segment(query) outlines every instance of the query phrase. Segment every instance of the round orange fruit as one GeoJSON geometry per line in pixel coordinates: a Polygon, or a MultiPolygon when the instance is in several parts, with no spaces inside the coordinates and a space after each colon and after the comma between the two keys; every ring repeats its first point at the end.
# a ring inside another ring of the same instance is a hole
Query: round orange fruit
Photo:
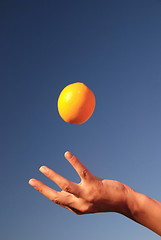
{"type": "Polygon", "coordinates": [[[76,82],[68,85],[62,90],[58,98],[58,111],[62,119],[66,122],[76,124],[81,124],[87,121],[92,115],[94,111],[96,103],[96,99],[94,94],[90,88],[85,85],[85,84],[80,82],[76,82]]]}

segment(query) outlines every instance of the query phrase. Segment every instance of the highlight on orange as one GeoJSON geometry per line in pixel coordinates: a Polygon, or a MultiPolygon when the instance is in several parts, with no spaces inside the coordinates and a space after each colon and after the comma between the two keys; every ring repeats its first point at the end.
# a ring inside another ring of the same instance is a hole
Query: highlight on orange
{"type": "Polygon", "coordinates": [[[76,124],[82,124],[86,122],[92,115],[94,111],[96,103],[96,99],[94,94],[90,88],[85,85],[85,84],[80,82],[76,82],[68,85],[62,90],[58,98],[58,111],[62,119],[66,122],[76,124]]]}

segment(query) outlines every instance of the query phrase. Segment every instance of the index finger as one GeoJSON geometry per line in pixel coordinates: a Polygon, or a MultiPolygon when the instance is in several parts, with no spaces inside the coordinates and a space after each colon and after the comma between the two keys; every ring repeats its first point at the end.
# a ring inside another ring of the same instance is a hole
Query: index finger
{"type": "Polygon", "coordinates": [[[65,152],[64,157],[65,155],[65,157],[70,163],[76,171],[82,180],[89,180],[93,176],[87,168],[80,162],[76,156],[75,156],[70,152],[65,152]]]}

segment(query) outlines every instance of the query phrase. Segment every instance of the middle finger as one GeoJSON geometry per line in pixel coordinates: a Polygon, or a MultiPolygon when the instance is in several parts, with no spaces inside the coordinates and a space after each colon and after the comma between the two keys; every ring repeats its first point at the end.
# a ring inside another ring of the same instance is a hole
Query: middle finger
{"type": "Polygon", "coordinates": [[[61,189],[65,191],[73,194],[77,196],[79,195],[79,188],[78,184],[74,183],[60,175],[54,171],[49,168],[45,166],[41,166],[39,170],[46,176],[57,184],[61,189]]]}

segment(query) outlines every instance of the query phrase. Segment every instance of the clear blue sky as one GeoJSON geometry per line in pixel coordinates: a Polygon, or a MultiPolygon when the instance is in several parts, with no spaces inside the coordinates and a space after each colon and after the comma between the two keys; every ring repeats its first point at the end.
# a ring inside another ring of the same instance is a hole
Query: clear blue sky
{"type": "Polygon", "coordinates": [[[46,165],[73,181],[79,181],[75,172],[63,157],[64,152],[68,150],[72,152],[97,176],[117,180],[129,185],[136,190],[161,201],[161,37],[161,0],[108,0],[54,1],[50,0],[44,1],[17,1],[1,0],[0,5],[0,107],[1,111],[0,122],[0,160],[1,164],[0,183],[1,194],[0,201],[0,231],[1,239],[6,240],[14,239],[19,240],[37,239],[36,240],[62,239],[79,240],[85,239],[99,240],[109,239],[130,240],[143,239],[150,240],[161,239],[156,234],[119,214],[109,213],[82,216],[78,216],[54,204],[28,185],[28,180],[33,177],[40,179],[54,188],[58,189],[55,185],[45,178],[37,169],[42,165],[46,165]],[[57,112],[57,99],[60,92],[66,85],[77,81],[83,82],[93,90],[97,99],[96,109],[91,119],[83,125],[73,125],[65,123],[59,116],[57,112]]]}

